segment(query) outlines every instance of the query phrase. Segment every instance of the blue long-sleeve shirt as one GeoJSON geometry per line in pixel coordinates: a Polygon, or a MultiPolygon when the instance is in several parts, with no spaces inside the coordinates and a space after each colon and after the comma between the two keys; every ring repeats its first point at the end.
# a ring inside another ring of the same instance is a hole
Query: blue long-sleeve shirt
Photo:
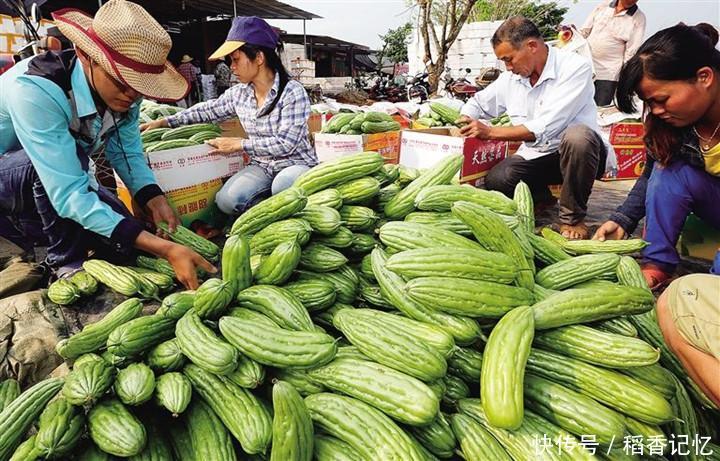
{"type": "MultiPolygon", "coordinates": [[[[132,243],[139,232],[137,224],[131,226],[123,216],[101,201],[95,191],[99,188],[92,170],[84,168],[76,152],[78,147],[91,154],[104,146],[107,160],[141,204],[162,192],[156,184],[155,176],[145,161],[138,126],[139,103],[134,104],[126,114],[117,114],[106,109],[104,122],[98,113],[89,84],[80,63],[76,61],[70,73],[70,86],[80,120],[89,124],[92,139],[78,140],[71,135],[70,126],[73,117],[71,104],[62,88],[47,78],[27,73],[34,57],[22,61],[0,76],[0,155],[23,148],[31,161],[58,215],[81,224],[85,229],[127,244],[132,243]]],[[[43,58],[51,61],[52,55],[43,58]]]]}

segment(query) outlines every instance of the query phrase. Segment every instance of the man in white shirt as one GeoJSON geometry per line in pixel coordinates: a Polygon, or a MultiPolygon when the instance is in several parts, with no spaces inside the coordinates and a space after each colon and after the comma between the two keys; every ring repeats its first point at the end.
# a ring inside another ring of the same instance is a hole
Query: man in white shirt
{"type": "Polygon", "coordinates": [[[485,186],[491,190],[497,190],[511,197],[518,182],[522,180],[529,186],[538,207],[555,202],[547,186],[551,184],[562,184],[559,219],[561,233],[569,238],[580,239],[588,238],[588,229],[584,222],[588,199],[595,179],[600,177],[604,171],[607,152],[597,125],[597,108],[593,100],[592,70],[589,60],[577,54],[549,47],[545,44],[537,27],[528,18],[514,17],[505,21],[497,30],[492,38],[495,55],[505,63],[507,70],[494,82],[467,102],[461,110],[461,119],[467,123],[461,130],[463,135],[493,140],[523,141],[518,152],[499,163],[486,175],[485,186]],[[508,127],[492,127],[478,120],[492,118],[507,112],[513,125],[508,127]]]}
{"type": "Polygon", "coordinates": [[[591,50],[595,72],[595,100],[597,105],[604,106],[612,103],[618,79],[619,72],[623,64],[634,55],[642,43],[646,26],[646,18],[643,12],[638,9],[637,0],[605,0],[595,8],[579,31],[587,39],[591,50]]]}

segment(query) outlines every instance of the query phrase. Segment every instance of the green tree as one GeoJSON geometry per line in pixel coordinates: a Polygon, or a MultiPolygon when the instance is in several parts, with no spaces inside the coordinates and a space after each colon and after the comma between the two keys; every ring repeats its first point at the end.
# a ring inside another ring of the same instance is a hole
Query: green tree
{"type": "Polygon", "coordinates": [[[562,7],[555,1],[521,0],[478,0],[475,5],[469,17],[469,22],[480,21],[492,21],[503,20],[516,15],[523,16],[533,21],[538,27],[543,36],[547,39],[551,39],[555,38],[557,31],[557,26],[561,23],[568,8],[562,7]]]}
{"type": "Polygon", "coordinates": [[[390,29],[385,35],[380,35],[383,45],[380,55],[380,61],[381,63],[383,58],[388,58],[394,63],[403,63],[408,61],[407,49],[412,28],[412,24],[409,22],[395,29],[390,29]]]}

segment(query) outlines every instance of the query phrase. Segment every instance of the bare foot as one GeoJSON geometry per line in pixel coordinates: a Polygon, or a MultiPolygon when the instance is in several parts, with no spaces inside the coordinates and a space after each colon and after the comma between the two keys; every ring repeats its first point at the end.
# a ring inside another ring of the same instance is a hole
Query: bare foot
{"type": "Polygon", "coordinates": [[[574,225],[564,224],[560,224],[560,232],[562,235],[564,237],[571,240],[584,240],[589,238],[589,229],[587,225],[582,221],[574,225]]]}

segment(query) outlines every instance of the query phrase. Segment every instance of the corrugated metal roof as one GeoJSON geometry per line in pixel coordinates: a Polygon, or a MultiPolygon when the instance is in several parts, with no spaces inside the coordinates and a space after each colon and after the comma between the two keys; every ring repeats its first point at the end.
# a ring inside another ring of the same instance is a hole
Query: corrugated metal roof
{"type": "MultiPolygon", "coordinates": [[[[161,23],[198,19],[210,16],[228,16],[232,17],[234,13],[233,0],[132,0],[142,6],[161,23]]],[[[256,16],[268,19],[305,19],[322,18],[315,14],[275,0],[236,0],[237,14],[241,16],[256,16]]],[[[98,8],[98,0],[47,0],[42,9],[47,17],[49,12],[62,8],[71,7],[80,9],[94,15],[98,8]]]]}
{"type": "MultiPolygon", "coordinates": [[[[370,48],[364,45],[346,41],[332,37],[317,35],[305,35],[307,44],[311,44],[314,46],[322,46],[332,48],[352,48],[357,51],[370,51],[370,48]]],[[[304,43],[304,36],[301,34],[282,34],[281,38],[284,42],[300,44],[304,43]]]]}

